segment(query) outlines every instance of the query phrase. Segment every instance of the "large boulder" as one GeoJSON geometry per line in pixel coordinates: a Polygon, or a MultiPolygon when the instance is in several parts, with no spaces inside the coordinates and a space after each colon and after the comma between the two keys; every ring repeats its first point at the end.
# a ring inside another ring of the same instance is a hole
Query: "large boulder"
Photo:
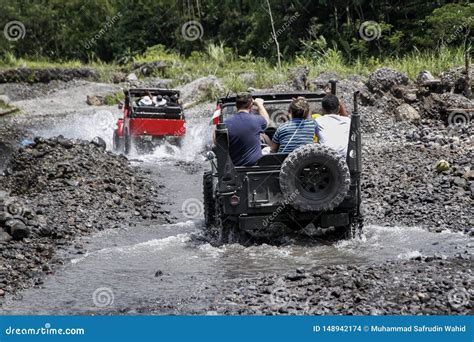
{"type": "Polygon", "coordinates": [[[296,90],[304,90],[308,89],[308,82],[309,68],[306,66],[300,66],[290,70],[288,77],[288,80],[291,86],[296,90]]]}
{"type": "Polygon", "coordinates": [[[12,220],[8,220],[5,224],[6,229],[10,234],[13,238],[15,240],[21,240],[30,236],[31,230],[22,220],[18,219],[10,219],[12,220]]]}
{"type": "MultiPolygon", "coordinates": [[[[443,85],[444,86],[449,89],[453,89],[455,93],[463,93],[467,84],[465,68],[464,66],[457,66],[459,67],[454,67],[440,74],[440,78],[443,85]]],[[[474,68],[470,68],[470,75],[471,83],[474,79],[474,68]]],[[[472,82],[471,84],[471,90],[472,88],[472,82]]]]}
{"type": "Polygon", "coordinates": [[[387,92],[391,90],[393,86],[402,85],[408,85],[409,78],[404,74],[396,70],[387,67],[383,67],[378,69],[369,75],[367,86],[372,92],[387,92]]]}
{"type": "Polygon", "coordinates": [[[138,78],[136,74],[135,73],[131,73],[126,76],[126,81],[130,82],[134,82],[138,81],[138,78]]]}
{"type": "Polygon", "coordinates": [[[96,106],[100,106],[105,105],[105,96],[97,95],[87,95],[87,98],[86,103],[89,105],[96,106]]]}
{"type": "Polygon", "coordinates": [[[199,78],[185,85],[180,88],[181,94],[181,98],[184,104],[192,103],[200,100],[214,88],[219,91],[223,91],[223,88],[219,80],[214,76],[208,76],[199,78]]]}
{"type": "Polygon", "coordinates": [[[111,82],[115,84],[119,83],[127,81],[126,80],[127,74],[126,74],[123,72],[116,72],[118,73],[114,73],[111,78],[111,82]]]}
{"type": "Polygon", "coordinates": [[[132,70],[136,71],[141,74],[141,75],[146,77],[154,75],[159,71],[163,70],[164,69],[168,66],[166,62],[160,61],[154,61],[150,62],[146,62],[136,63],[132,65],[132,70]]]}
{"type": "Polygon", "coordinates": [[[421,119],[420,115],[417,110],[412,107],[411,105],[407,104],[402,104],[396,108],[394,113],[397,121],[403,121],[416,122],[420,120],[421,119]]]}
{"type": "Polygon", "coordinates": [[[425,82],[431,82],[435,80],[434,76],[432,75],[430,71],[426,70],[422,70],[417,76],[416,81],[418,84],[422,84],[425,82]]]}

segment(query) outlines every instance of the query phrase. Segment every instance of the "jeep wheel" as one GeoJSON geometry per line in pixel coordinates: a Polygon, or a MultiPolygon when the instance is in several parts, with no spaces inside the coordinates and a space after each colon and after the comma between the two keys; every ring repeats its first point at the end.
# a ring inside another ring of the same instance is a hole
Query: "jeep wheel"
{"type": "Polygon", "coordinates": [[[208,227],[215,224],[216,219],[215,216],[215,201],[213,193],[213,176],[211,171],[206,171],[203,176],[203,188],[204,210],[205,223],[206,227],[208,227]]]}
{"type": "Polygon", "coordinates": [[[286,202],[298,210],[305,211],[326,211],[331,210],[338,206],[344,199],[349,189],[350,183],[350,177],[349,170],[346,163],[335,151],[328,147],[317,144],[310,144],[301,146],[290,153],[283,163],[279,179],[281,189],[286,202]]]}
{"type": "Polygon", "coordinates": [[[125,132],[124,137],[124,152],[127,156],[130,153],[131,149],[131,136],[127,133],[129,132],[125,132]]]}
{"type": "Polygon", "coordinates": [[[220,244],[232,244],[236,243],[244,245],[249,245],[251,239],[250,235],[245,232],[240,230],[238,222],[233,220],[231,217],[222,213],[222,209],[220,205],[216,205],[216,225],[218,229],[218,240],[220,244]]]}
{"type": "Polygon", "coordinates": [[[121,139],[118,133],[118,129],[115,129],[113,135],[113,150],[116,152],[120,151],[122,147],[122,137],[121,139]]]}

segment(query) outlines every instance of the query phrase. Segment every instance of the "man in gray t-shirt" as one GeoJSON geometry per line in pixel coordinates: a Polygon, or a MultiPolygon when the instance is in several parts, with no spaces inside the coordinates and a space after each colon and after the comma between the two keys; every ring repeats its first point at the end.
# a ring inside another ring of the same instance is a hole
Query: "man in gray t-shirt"
{"type": "Polygon", "coordinates": [[[322,99],[322,115],[315,120],[316,126],[315,134],[318,143],[331,147],[345,159],[347,155],[347,151],[350,128],[350,119],[347,115],[347,113],[343,105],[335,95],[329,94],[322,99]]]}

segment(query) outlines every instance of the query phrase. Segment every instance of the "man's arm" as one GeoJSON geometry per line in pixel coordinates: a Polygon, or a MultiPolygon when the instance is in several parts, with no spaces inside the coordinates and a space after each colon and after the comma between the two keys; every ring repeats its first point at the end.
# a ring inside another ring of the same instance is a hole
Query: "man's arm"
{"type": "Polygon", "coordinates": [[[254,103],[257,108],[259,114],[263,117],[267,124],[267,126],[268,126],[270,122],[270,118],[268,113],[264,107],[263,105],[264,101],[264,100],[260,98],[256,98],[254,101],[254,103]]]}
{"type": "Polygon", "coordinates": [[[343,102],[340,99],[339,112],[339,113],[341,116],[348,117],[349,115],[345,106],[343,102]]]}
{"type": "Polygon", "coordinates": [[[273,153],[277,153],[279,148],[280,142],[280,129],[277,129],[273,136],[272,141],[271,148],[271,152],[273,153]]]}

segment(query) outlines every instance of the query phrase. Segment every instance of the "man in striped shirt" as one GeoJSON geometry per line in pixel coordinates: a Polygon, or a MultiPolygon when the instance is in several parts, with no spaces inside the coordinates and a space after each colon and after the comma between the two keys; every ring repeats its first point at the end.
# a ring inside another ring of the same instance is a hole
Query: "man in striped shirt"
{"type": "Polygon", "coordinates": [[[285,123],[279,126],[272,139],[272,153],[289,153],[301,145],[313,143],[313,139],[315,132],[316,125],[314,120],[307,119],[309,115],[310,109],[308,103],[303,96],[292,100],[292,102],[289,107],[289,114],[291,115],[291,119],[285,123]]]}

